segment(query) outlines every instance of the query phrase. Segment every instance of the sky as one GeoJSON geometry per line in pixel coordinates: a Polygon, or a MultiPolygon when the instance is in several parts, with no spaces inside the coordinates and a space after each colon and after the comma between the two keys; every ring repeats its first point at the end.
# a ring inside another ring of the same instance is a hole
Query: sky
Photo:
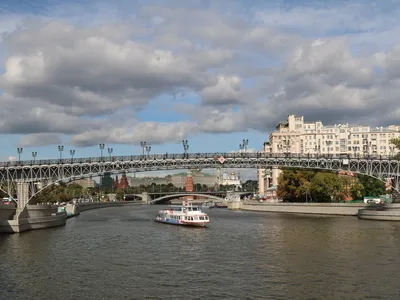
{"type": "Polygon", "coordinates": [[[183,153],[182,139],[188,140],[190,152],[223,152],[238,151],[242,139],[249,139],[249,149],[260,149],[277,123],[291,114],[304,115],[307,121],[322,120],[324,124],[354,123],[378,126],[400,123],[400,108],[397,97],[400,91],[400,22],[400,0],[371,1],[318,1],[282,0],[272,1],[194,0],[190,1],[168,0],[61,1],[57,0],[1,0],[0,8],[0,160],[14,159],[17,155],[16,147],[23,147],[22,159],[30,159],[32,151],[38,152],[37,159],[59,158],[57,146],[64,145],[63,157],[68,157],[70,148],[75,150],[75,157],[100,156],[99,142],[113,149],[113,155],[141,154],[140,141],[146,141],[151,147],[151,153],[183,153]]]}

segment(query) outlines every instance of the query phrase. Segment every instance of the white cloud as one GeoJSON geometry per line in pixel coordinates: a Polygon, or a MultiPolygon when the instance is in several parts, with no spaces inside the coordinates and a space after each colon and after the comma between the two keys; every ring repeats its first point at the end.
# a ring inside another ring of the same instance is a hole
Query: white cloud
{"type": "Polygon", "coordinates": [[[400,75],[400,42],[397,38],[400,28],[397,23],[398,10],[390,3],[375,5],[360,2],[304,5],[258,6],[249,8],[247,15],[239,14],[242,8],[237,5],[226,6],[227,1],[218,1],[210,8],[206,9],[195,4],[177,1],[176,5],[146,5],[133,9],[132,4],[119,2],[95,9],[90,6],[82,18],[67,18],[68,6],[59,7],[55,15],[49,11],[41,18],[23,20],[23,16],[14,16],[7,21],[1,42],[6,54],[0,79],[1,94],[0,133],[26,134],[19,143],[26,145],[37,145],[57,143],[61,135],[69,135],[72,144],[83,146],[95,145],[99,142],[137,144],[143,139],[154,144],[181,140],[195,134],[241,132],[252,129],[265,132],[290,113],[303,114],[309,119],[320,119],[326,123],[345,121],[374,123],[399,122],[398,98],[400,75]],[[155,98],[183,93],[158,109],[173,115],[168,122],[157,122],[157,117],[141,114],[155,98]]]}

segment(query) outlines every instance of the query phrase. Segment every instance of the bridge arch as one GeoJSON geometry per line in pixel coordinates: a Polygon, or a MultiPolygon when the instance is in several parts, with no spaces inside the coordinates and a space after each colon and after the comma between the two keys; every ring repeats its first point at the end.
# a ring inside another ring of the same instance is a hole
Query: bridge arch
{"type": "Polygon", "coordinates": [[[173,194],[167,195],[154,199],[149,203],[154,204],[156,204],[170,199],[182,197],[187,196],[194,196],[207,197],[207,198],[219,201],[223,201],[226,199],[213,195],[204,194],[194,193],[182,193],[180,194],[173,194]]]}

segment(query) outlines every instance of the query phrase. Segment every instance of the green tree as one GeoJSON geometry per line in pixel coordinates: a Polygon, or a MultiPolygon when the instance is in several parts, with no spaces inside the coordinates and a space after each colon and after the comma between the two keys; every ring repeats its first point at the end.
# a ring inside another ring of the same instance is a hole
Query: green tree
{"type": "Polygon", "coordinates": [[[359,174],[357,177],[359,181],[359,182],[363,187],[362,196],[361,198],[365,196],[371,196],[376,197],[380,195],[385,194],[385,186],[384,182],[383,182],[378,179],[371,177],[367,175],[363,175],[359,174]]]}
{"type": "Polygon", "coordinates": [[[308,201],[309,199],[311,188],[311,181],[315,174],[315,171],[310,170],[294,169],[284,169],[278,179],[278,187],[277,192],[278,196],[285,200],[292,202],[299,202],[308,201]]]}
{"type": "MultiPolygon", "coordinates": [[[[400,150],[400,138],[392,138],[391,140],[390,138],[390,142],[399,152],[400,150]]],[[[396,154],[394,156],[395,159],[400,159],[400,152],[396,154]]]]}

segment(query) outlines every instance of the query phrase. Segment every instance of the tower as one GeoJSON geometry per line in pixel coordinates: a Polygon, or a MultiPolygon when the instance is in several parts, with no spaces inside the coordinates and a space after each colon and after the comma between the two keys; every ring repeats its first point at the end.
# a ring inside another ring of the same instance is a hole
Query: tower
{"type": "Polygon", "coordinates": [[[185,191],[188,192],[193,192],[194,190],[194,183],[192,175],[192,173],[190,170],[187,172],[187,176],[185,182],[185,191]]]}
{"type": "MultiPolygon", "coordinates": [[[[191,170],[188,170],[187,175],[185,182],[185,191],[188,192],[193,192],[194,190],[194,183],[191,170]]],[[[193,196],[186,196],[187,201],[188,200],[192,200],[194,199],[193,196]]]]}
{"type": "Polygon", "coordinates": [[[121,177],[119,185],[120,190],[121,189],[125,189],[129,187],[128,181],[127,178],[126,173],[124,172],[121,177]]]}

